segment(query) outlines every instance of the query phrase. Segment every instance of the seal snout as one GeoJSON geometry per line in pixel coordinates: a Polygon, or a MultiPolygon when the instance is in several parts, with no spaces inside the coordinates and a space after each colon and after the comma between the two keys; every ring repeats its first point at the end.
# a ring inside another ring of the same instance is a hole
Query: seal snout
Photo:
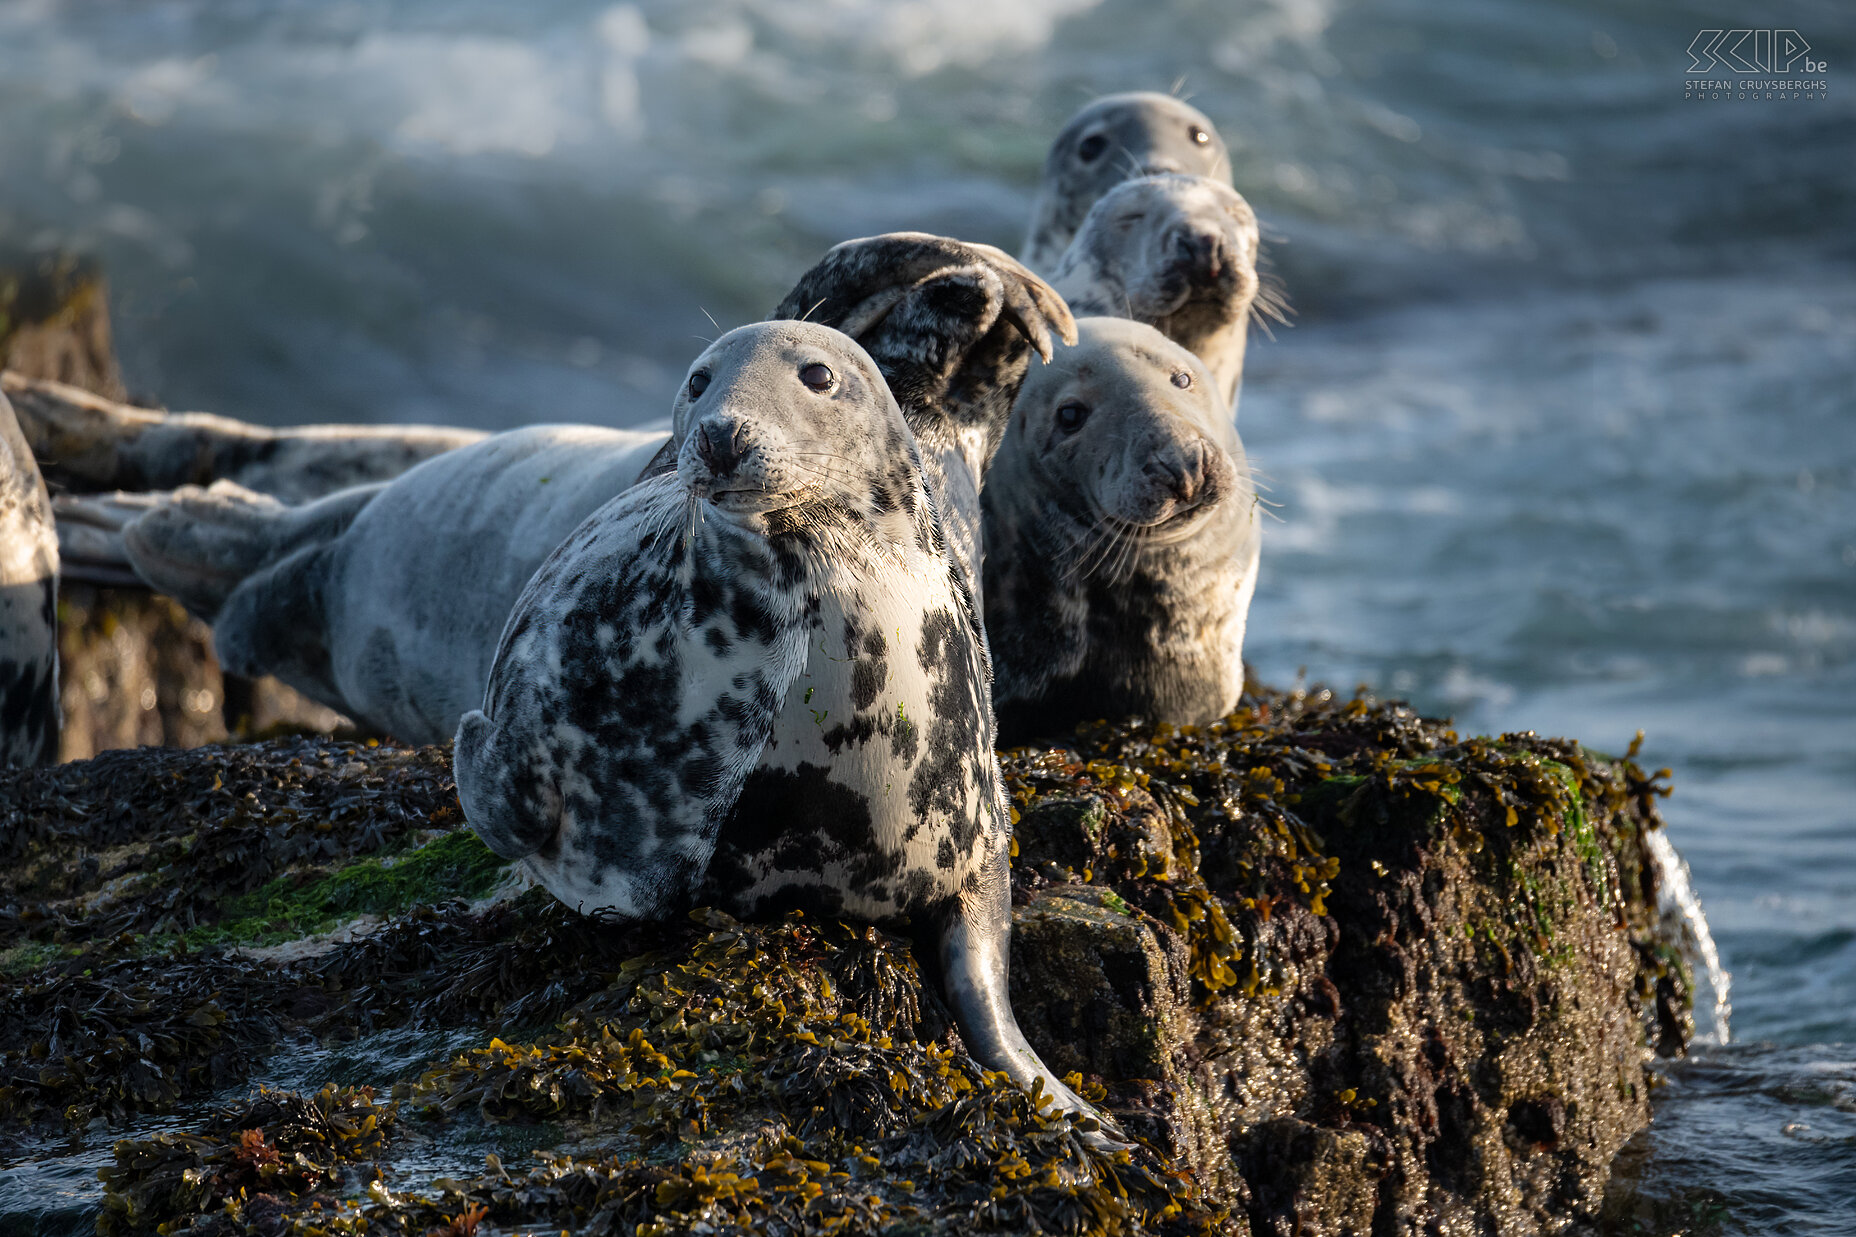
{"type": "Polygon", "coordinates": [[[745,458],[755,449],[752,442],[746,440],[746,427],[739,422],[729,422],[711,418],[698,427],[696,438],[696,449],[699,457],[709,471],[711,478],[718,481],[732,478],[745,458]]]}
{"type": "Polygon", "coordinates": [[[725,510],[746,511],[764,510],[792,485],[791,469],[784,465],[789,441],[779,427],[745,411],[723,407],[709,413],[689,431],[679,458],[679,473],[691,494],[725,510]]]}
{"type": "Polygon", "coordinates": [[[1205,487],[1205,445],[1202,438],[1191,442],[1180,443],[1155,455],[1143,466],[1143,473],[1155,485],[1183,504],[1193,502],[1205,487]]]}
{"type": "Polygon", "coordinates": [[[1204,226],[1194,221],[1184,221],[1173,228],[1170,243],[1173,268],[1194,284],[1205,284],[1214,282],[1234,267],[1231,238],[1227,233],[1204,226]]]}
{"type": "Polygon", "coordinates": [[[1187,514],[1203,510],[1217,503],[1230,490],[1235,471],[1222,449],[1197,432],[1187,432],[1154,444],[1142,453],[1137,479],[1123,490],[1120,517],[1126,523],[1154,529],[1187,514]]]}

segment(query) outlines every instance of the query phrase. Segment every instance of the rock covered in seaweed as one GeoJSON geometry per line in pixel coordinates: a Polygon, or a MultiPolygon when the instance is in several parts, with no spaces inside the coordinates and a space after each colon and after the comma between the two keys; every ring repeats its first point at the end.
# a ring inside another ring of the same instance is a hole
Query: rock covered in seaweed
{"type": "Polygon", "coordinates": [[[94,1122],[124,1136],[107,1171],[103,1223],[110,1231],[422,1233],[441,1226],[669,1232],[1555,1232],[1594,1224],[1612,1152],[1648,1119],[1646,1061],[1686,1042],[1686,972],[1656,931],[1654,873],[1640,845],[1659,787],[1631,762],[1528,736],[1464,740],[1393,705],[1266,692],[1225,722],[1196,731],[1102,726],[1064,748],[1007,754],[1016,805],[1014,1006],[1039,1052],[1149,1144],[1117,1164],[1086,1152],[1071,1125],[972,1065],[901,941],[877,929],[797,919],[749,925],[706,913],[689,922],[621,927],[577,917],[536,891],[521,893],[459,823],[444,752],[296,740],[239,748],[131,752],[1,779],[0,1003],[21,1013],[0,1030],[0,1160],[44,1159],[66,1132],[94,1122]],[[428,1046],[374,1072],[350,1067],[339,1090],[243,1094],[278,1059],[353,1051],[402,1034],[428,1046]]]}

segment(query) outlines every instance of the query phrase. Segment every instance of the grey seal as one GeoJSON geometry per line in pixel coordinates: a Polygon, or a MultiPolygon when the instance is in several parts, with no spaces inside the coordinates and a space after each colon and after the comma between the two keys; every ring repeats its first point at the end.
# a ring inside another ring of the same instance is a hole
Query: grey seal
{"type": "Polygon", "coordinates": [[[993,743],[986,648],[967,570],[945,527],[932,475],[877,363],[846,334],[811,322],[780,321],[731,330],[697,359],[675,408],[676,463],[598,509],[537,570],[508,617],[481,709],[464,715],[457,733],[454,767],[466,818],[497,853],[516,859],[569,905],[652,919],[698,899],[752,918],[791,908],[882,922],[905,917],[938,964],[950,1009],[974,1058],[1080,1114],[1095,1112],[1051,1074],[1021,1034],[1008,1002],[1009,819],[993,743]]]}
{"type": "Polygon", "coordinates": [[[204,412],[167,412],[119,403],[61,383],[7,373],[4,390],[13,400],[23,432],[52,482],[75,493],[166,491],[225,480],[297,505],[357,485],[390,480],[426,459],[488,437],[483,431],[420,425],[314,424],[275,429],[204,412]]]}
{"type": "Polygon", "coordinates": [[[49,495],[37,464],[5,395],[0,393],[0,766],[49,764],[56,759],[59,737],[57,597],[59,558],[49,495]]]}
{"type": "Polygon", "coordinates": [[[1048,277],[1054,270],[1092,205],[1113,186],[1129,178],[1168,172],[1196,174],[1230,182],[1230,155],[1215,126],[1202,112],[1170,94],[1133,92],[1104,96],[1085,106],[1068,121],[1048,151],[1021,258],[1032,270],[1048,277]]]}
{"type": "Polygon", "coordinates": [[[1012,744],[1069,732],[1078,722],[1133,714],[1181,725],[1209,722],[1234,708],[1243,688],[1242,642],[1259,559],[1260,515],[1246,460],[1227,406],[1203,362],[1147,325],[1119,318],[1080,318],[1078,340],[1026,380],[985,489],[985,614],[995,665],[994,698],[1002,742],[1012,744]]]}
{"type": "MultiPolygon", "coordinates": [[[[386,483],[356,487],[295,508],[227,481],[144,500],[94,500],[86,510],[99,524],[117,519],[120,557],[145,581],[213,624],[221,663],[237,674],[274,674],[318,701],[406,741],[441,742],[451,737],[463,713],[480,705],[499,634],[522,587],[551,551],[593,511],[646,475],[673,462],[671,433],[556,426],[511,431],[438,455],[386,483]]],[[[979,474],[1000,436],[1034,348],[1048,356],[1053,332],[1069,338],[1071,318],[1057,294],[1008,256],[988,247],[906,232],[844,243],[804,275],[775,315],[821,321],[858,337],[877,360],[923,446],[926,467],[947,496],[944,513],[964,568],[978,588],[979,474]]]]}
{"type": "Polygon", "coordinates": [[[1124,181],[1109,190],[1092,206],[1050,279],[1077,316],[1126,317],[1152,326],[1205,362],[1228,406],[1235,407],[1241,384],[1249,321],[1267,315],[1284,321],[1280,292],[1260,282],[1258,270],[1260,239],[1256,216],[1244,198],[1226,182],[1202,176],[1165,174],[1124,181]]]}

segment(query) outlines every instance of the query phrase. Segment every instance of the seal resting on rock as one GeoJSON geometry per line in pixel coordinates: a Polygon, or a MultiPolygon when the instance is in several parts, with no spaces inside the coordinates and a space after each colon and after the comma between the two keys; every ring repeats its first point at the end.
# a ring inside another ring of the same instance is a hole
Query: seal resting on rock
{"type": "Polygon", "coordinates": [[[1260,239],[1257,218],[1244,198],[1226,182],[1202,176],[1164,174],[1125,181],[1113,187],[1093,205],[1050,280],[1078,316],[1126,317],[1150,325],[1206,362],[1228,407],[1234,407],[1241,385],[1248,321],[1259,312],[1284,320],[1278,290],[1261,286],[1257,271],[1260,239]]]}
{"type": "Polygon", "coordinates": [[[994,747],[985,647],[966,566],[950,543],[925,462],[876,362],[846,334],[812,323],[782,321],[731,330],[697,360],[675,405],[676,470],[655,475],[598,509],[542,564],[509,614],[481,710],[466,713],[457,732],[454,769],[466,817],[495,852],[516,859],[569,905],[649,919],[700,899],[752,918],[796,907],[875,921],[908,917],[938,960],[949,1005],[974,1058],[1082,1114],[1094,1111],[1053,1077],[1021,1035],[1008,1002],[1009,824],[994,747]]]}
{"type": "MultiPolygon", "coordinates": [[[[213,624],[220,662],[236,674],[271,674],[331,708],[406,741],[443,742],[464,712],[480,705],[499,634],[524,584],[552,550],[592,512],[639,479],[672,440],[670,434],[556,426],[510,431],[438,456],[381,485],[359,487],[295,508],[227,482],[144,500],[147,510],[129,510],[118,537],[121,555],[141,578],[213,624]]],[[[1071,318],[1054,292],[1000,250],[906,232],[849,242],[830,250],[775,312],[780,317],[810,316],[859,338],[881,367],[918,438],[959,558],[978,589],[979,473],[999,439],[1033,347],[1048,356],[1053,331],[1068,336],[1071,318]]],[[[120,499],[88,502],[100,521],[120,513],[120,499]]]]}
{"type": "Polygon", "coordinates": [[[1229,182],[1231,174],[1228,150],[1211,121],[1197,109],[1170,95],[1150,91],[1108,95],[1091,102],[1072,117],[1050,147],[1021,258],[1033,270],[1048,277],[1055,269],[1091,207],[1107,191],[1125,179],[1168,172],[1201,175],[1229,182]]]}
{"type": "Polygon", "coordinates": [[[74,493],[165,491],[224,479],[295,505],[353,486],[392,479],[423,460],[488,437],[483,431],[436,426],[329,424],[273,428],[200,412],[171,413],[119,403],[72,386],[8,372],[3,380],[27,439],[53,482],[74,493]]]}
{"type": "Polygon", "coordinates": [[[985,614],[995,665],[994,699],[1002,742],[1011,745],[1071,731],[1078,722],[1133,714],[1177,724],[1206,723],[1234,709],[1243,687],[1242,642],[1259,559],[1259,512],[1245,457],[1226,403],[1205,363],[1149,326],[1124,319],[1082,318],[1077,345],[1064,349],[1025,381],[985,488],[985,614]]]}
{"type": "Polygon", "coordinates": [[[57,617],[58,550],[49,496],[35,460],[5,395],[0,393],[0,766],[49,764],[57,758],[59,732],[57,617]]]}

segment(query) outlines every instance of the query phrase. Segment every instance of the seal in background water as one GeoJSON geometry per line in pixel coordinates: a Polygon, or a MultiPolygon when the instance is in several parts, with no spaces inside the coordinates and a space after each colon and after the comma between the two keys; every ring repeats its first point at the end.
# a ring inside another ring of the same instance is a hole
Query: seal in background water
{"type": "Polygon", "coordinates": [[[59,734],[57,631],[56,608],[59,559],[50,500],[33,454],[19,428],[10,402],[0,393],[0,766],[48,764],[56,759],[59,734]]]}
{"type": "Polygon", "coordinates": [[[1227,406],[1204,363],[1151,327],[1124,319],[1080,318],[1079,341],[1028,376],[985,489],[985,614],[995,665],[994,699],[1002,742],[1010,745],[1067,733],[1080,721],[1131,715],[1180,724],[1207,723],[1234,708],[1243,688],[1242,641],[1259,558],[1259,513],[1244,454],[1227,406]]]}
{"type": "Polygon", "coordinates": [[[1125,317],[1148,324],[1205,361],[1227,405],[1234,408],[1241,385],[1249,319],[1259,313],[1284,321],[1280,291],[1260,284],[1257,268],[1260,240],[1256,217],[1244,198],[1223,181],[1201,176],[1166,174],[1125,181],[1109,190],[1090,210],[1051,279],[1077,316],[1125,317]]]}
{"type": "Polygon", "coordinates": [[[878,921],[907,916],[934,949],[951,1009],[974,1058],[1082,1114],[1094,1111],[1053,1077],[1021,1035],[1008,1003],[1009,823],[993,743],[986,651],[966,566],[948,538],[929,469],[877,363],[847,335],[817,324],[783,321],[729,331],[696,361],[675,406],[675,473],[659,473],[597,510],[546,560],[510,612],[482,708],[462,718],[454,755],[465,816],[498,854],[517,859],[570,906],[655,918],[700,898],[753,918],[796,907],[878,921]]]}
{"type": "Polygon", "coordinates": [[[1112,187],[1126,179],[1167,172],[1196,174],[1230,182],[1229,151],[1206,115],[1174,96],[1151,92],[1109,95],[1093,101],[1072,117],[1050,147],[1021,258],[1032,270],[1047,276],[1053,272],[1093,204],[1112,187]]]}

